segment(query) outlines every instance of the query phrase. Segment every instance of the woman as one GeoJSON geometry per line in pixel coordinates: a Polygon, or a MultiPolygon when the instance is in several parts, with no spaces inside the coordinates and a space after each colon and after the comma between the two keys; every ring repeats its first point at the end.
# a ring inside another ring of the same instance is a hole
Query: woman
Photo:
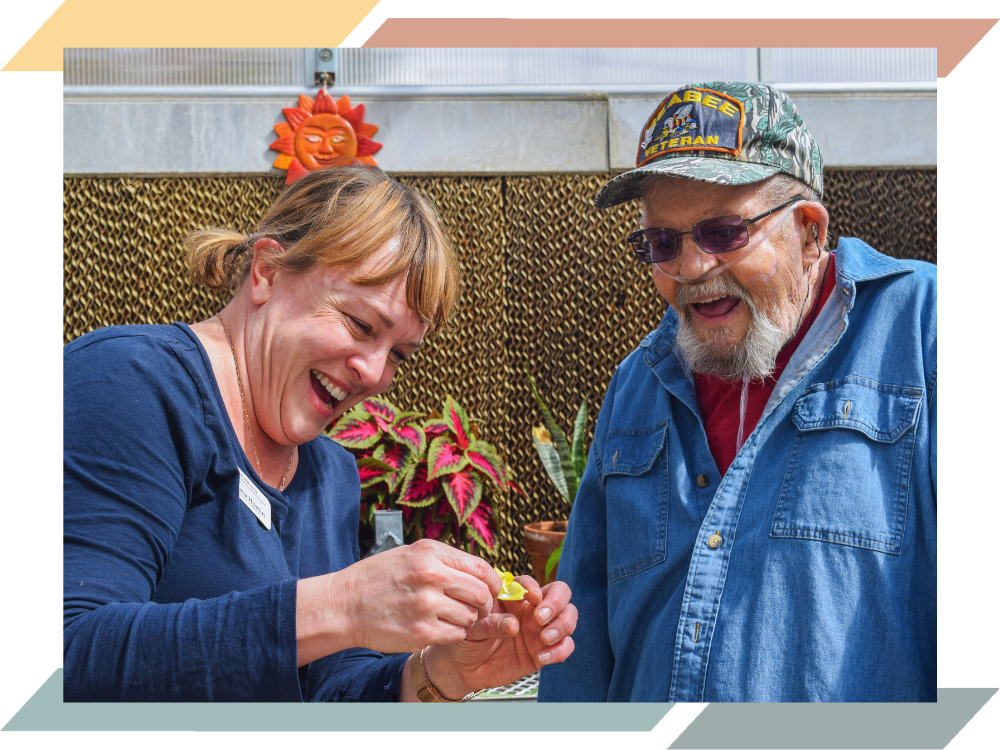
{"type": "Polygon", "coordinates": [[[211,288],[231,288],[236,294],[219,315],[191,326],[121,326],[88,333],[65,347],[64,691],[66,700],[228,700],[239,701],[418,700],[458,700],[478,689],[505,684],[570,655],[576,615],[564,583],[539,588],[530,577],[519,580],[529,591],[524,602],[496,602],[501,582],[487,562],[426,539],[358,562],[359,479],[352,456],[320,433],[357,402],[384,391],[398,366],[446,323],[457,294],[458,269],[433,210],[419,195],[373,168],[346,167],[311,173],[283,191],[251,237],[220,230],[198,231],[187,240],[193,278],[211,288]]]}

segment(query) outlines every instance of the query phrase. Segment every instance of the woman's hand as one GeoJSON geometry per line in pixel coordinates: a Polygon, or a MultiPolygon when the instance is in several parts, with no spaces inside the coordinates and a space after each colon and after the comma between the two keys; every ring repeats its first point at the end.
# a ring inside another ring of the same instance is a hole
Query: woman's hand
{"type": "Polygon", "coordinates": [[[362,647],[384,652],[413,652],[432,644],[459,644],[472,632],[475,637],[485,638],[482,623],[490,622],[490,610],[501,586],[500,578],[484,560],[431,540],[419,540],[413,544],[386,551],[331,574],[299,580],[297,592],[297,620],[298,662],[300,666],[323,656],[352,647],[362,647]]]}
{"type": "MultiPolygon", "coordinates": [[[[577,608],[570,603],[571,591],[565,583],[556,582],[541,588],[529,575],[515,578],[527,591],[523,601],[496,601],[490,614],[468,628],[466,638],[457,644],[433,646],[425,656],[428,678],[446,698],[457,700],[469,693],[483,688],[503,686],[534,672],[542,666],[563,661],[573,652],[574,644],[570,636],[575,629],[577,621],[577,608]]],[[[403,678],[409,684],[409,672],[404,672],[403,678]]]]}

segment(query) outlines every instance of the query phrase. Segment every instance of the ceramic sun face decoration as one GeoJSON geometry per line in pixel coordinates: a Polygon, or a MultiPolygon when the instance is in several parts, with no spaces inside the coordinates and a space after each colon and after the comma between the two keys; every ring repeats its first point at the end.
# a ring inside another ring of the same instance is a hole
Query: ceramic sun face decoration
{"type": "Polygon", "coordinates": [[[321,89],[314,100],[305,95],[299,97],[298,107],[282,109],[287,122],[274,125],[278,137],[269,147],[280,152],[274,163],[275,168],[288,170],[286,184],[291,184],[308,172],[329,167],[358,163],[377,165],[372,155],[383,146],[369,139],[378,131],[377,126],[364,122],[365,107],[362,103],[353,108],[347,95],[335,101],[321,89]]]}

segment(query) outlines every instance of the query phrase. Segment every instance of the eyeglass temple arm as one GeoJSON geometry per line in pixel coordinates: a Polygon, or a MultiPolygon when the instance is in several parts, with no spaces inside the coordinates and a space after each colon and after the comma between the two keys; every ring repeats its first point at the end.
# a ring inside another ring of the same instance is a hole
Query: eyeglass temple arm
{"type": "Polygon", "coordinates": [[[745,220],[748,225],[756,222],[798,201],[803,201],[807,199],[803,196],[797,195],[784,203],[751,219],[745,220]]]}

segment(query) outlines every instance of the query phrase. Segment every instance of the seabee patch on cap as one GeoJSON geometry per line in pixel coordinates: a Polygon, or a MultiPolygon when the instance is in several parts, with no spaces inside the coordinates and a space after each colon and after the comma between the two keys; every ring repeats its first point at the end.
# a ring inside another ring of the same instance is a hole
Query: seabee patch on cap
{"type": "Polygon", "coordinates": [[[664,99],[645,125],[636,160],[636,166],[640,167],[651,161],[676,152],[695,151],[717,151],[737,156],[742,149],[745,112],[743,102],[713,89],[694,87],[686,87],[673,92],[664,99]]]}

